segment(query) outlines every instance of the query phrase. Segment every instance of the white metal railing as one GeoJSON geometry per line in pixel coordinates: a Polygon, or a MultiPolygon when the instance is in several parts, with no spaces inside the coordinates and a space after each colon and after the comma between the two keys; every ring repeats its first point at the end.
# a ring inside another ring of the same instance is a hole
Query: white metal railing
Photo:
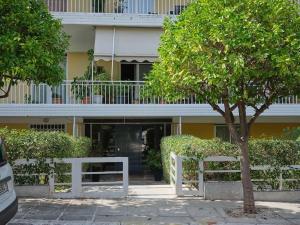
{"type": "MultiPolygon", "coordinates": [[[[210,170],[205,168],[205,164],[211,162],[216,162],[220,163],[229,162],[235,162],[239,164],[240,160],[239,158],[223,156],[214,156],[205,158],[202,160],[193,157],[179,156],[172,152],[170,155],[170,182],[174,187],[177,196],[192,195],[203,196],[204,192],[205,174],[220,174],[241,173],[240,169],[212,169],[210,170]],[[192,176],[198,179],[189,180],[185,174],[183,166],[184,161],[194,160],[196,163],[195,173],[196,171],[197,176],[192,176]]],[[[295,181],[300,182],[300,178],[284,178],[283,175],[284,171],[300,171],[300,165],[286,165],[288,166],[281,167],[278,179],[279,185],[278,190],[283,190],[284,183],[289,182],[293,182],[295,181]]],[[[269,165],[256,165],[251,167],[251,171],[269,171],[275,169],[269,165]]],[[[264,182],[264,179],[252,179],[252,182],[264,182]]],[[[259,190],[258,185],[254,185],[254,190],[259,190]]]]}
{"type": "Polygon", "coordinates": [[[69,12],[92,13],[105,13],[128,14],[143,14],[166,15],[179,15],[186,7],[192,0],[45,0],[45,2],[51,12],[69,12]]]}
{"type": "MultiPolygon", "coordinates": [[[[45,160],[46,164],[50,165],[53,170],[49,175],[44,172],[39,172],[43,169],[38,169],[39,173],[26,173],[14,172],[15,180],[18,181],[18,177],[38,177],[38,179],[48,177],[48,182],[44,185],[49,185],[49,196],[60,198],[94,198],[117,197],[126,197],[128,194],[128,157],[100,157],[98,158],[78,158],[50,159],[45,160]],[[59,175],[61,176],[70,177],[70,179],[65,178],[58,180],[58,174],[54,173],[55,167],[62,166],[60,165],[70,166],[70,171],[65,171],[59,175]],[[111,169],[110,171],[104,170],[104,166],[109,164],[122,164],[122,166],[115,165],[117,169],[111,169]],[[108,180],[99,178],[99,176],[109,176],[108,180]],[[87,176],[91,177],[93,176],[97,176],[95,181],[87,176]],[[89,168],[93,168],[96,167],[98,171],[93,171],[89,168]],[[116,180],[112,180],[113,176],[117,176],[116,180]]],[[[17,169],[18,166],[33,165],[38,161],[34,159],[27,160],[25,159],[18,159],[13,164],[13,169],[17,169]]],[[[16,186],[20,185],[17,181],[16,186]]],[[[26,184],[31,185],[36,186],[33,184],[26,184]]]]}
{"type": "MultiPolygon", "coordinates": [[[[9,96],[6,98],[0,99],[0,104],[205,104],[208,102],[199,100],[196,95],[191,95],[190,97],[181,99],[176,101],[167,101],[161,96],[151,95],[145,87],[145,83],[141,81],[76,81],[76,83],[69,81],[64,81],[61,85],[51,87],[45,84],[36,84],[19,83],[18,85],[12,86],[9,96]]],[[[300,104],[300,99],[296,96],[285,97],[280,98],[274,103],[279,104],[300,104]]]]}

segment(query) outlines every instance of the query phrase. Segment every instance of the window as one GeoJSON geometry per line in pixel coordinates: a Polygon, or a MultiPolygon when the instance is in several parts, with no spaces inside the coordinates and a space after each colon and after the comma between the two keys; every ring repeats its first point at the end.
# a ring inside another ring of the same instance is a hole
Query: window
{"type": "Polygon", "coordinates": [[[144,81],[146,76],[147,76],[152,69],[152,63],[122,63],[121,66],[121,80],[134,81],[144,81]]]}
{"type": "MultiPolygon", "coordinates": [[[[233,143],[234,142],[232,137],[229,132],[228,126],[226,125],[216,125],[215,128],[215,137],[220,138],[221,140],[233,143]]],[[[235,126],[239,132],[239,125],[235,125],[235,126]]]]}
{"type": "Polygon", "coordinates": [[[30,130],[31,129],[38,131],[52,131],[65,132],[65,124],[31,124],[30,126],[30,130]]]}
{"type": "Polygon", "coordinates": [[[148,14],[152,14],[154,11],[154,0],[119,0],[119,1],[116,6],[118,7],[117,13],[129,13],[148,14]]]}

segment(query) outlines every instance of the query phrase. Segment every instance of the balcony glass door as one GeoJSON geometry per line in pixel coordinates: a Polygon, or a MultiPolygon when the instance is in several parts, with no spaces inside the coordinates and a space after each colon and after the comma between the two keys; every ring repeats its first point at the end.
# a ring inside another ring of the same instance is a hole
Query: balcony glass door
{"type": "Polygon", "coordinates": [[[152,14],[154,11],[154,0],[123,0],[124,13],[128,13],[143,14],[152,14]]]}

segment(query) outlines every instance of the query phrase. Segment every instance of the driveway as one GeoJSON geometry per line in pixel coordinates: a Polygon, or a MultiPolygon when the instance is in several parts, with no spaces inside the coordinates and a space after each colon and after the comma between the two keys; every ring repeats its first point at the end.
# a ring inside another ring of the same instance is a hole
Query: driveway
{"type": "Polygon", "coordinates": [[[207,201],[199,199],[178,198],[174,199],[148,198],[137,198],[131,197],[126,199],[97,200],[93,199],[72,200],[52,199],[19,199],[19,210],[16,216],[9,224],[10,225],[87,225],[138,225],[147,224],[151,225],[176,224],[188,224],[192,225],[201,224],[224,224],[228,225],[251,224],[257,224],[300,225],[300,203],[287,203],[257,202],[257,207],[260,213],[253,217],[243,217],[229,216],[226,212],[241,208],[241,202],[231,201],[207,201]]]}

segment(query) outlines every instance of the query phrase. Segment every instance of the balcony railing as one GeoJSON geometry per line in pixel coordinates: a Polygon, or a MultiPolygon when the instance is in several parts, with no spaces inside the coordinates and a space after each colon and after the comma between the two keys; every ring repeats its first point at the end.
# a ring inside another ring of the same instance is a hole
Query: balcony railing
{"type": "MultiPolygon", "coordinates": [[[[0,100],[0,104],[203,104],[207,103],[198,99],[196,95],[191,95],[190,97],[175,101],[170,102],[165,100],[160,96],[152,96],[145,87],[145,83],[141,81],[107,81],[103,82],[95,81],[78,81],[75,83],[71,81],[65,81],[58,86],[52,87],[45,84],[35,84],[19,83],[18,85],[12,86],[9,97],[0,100]]],[[[300,104],[300,99],[296,96],[291,96],[289,97],[280,98],[275,102],[278,104],[300,104]]]]}
{"type": "Polygon", "coordinates": [[[88,13],[105,13],[128,14],[145,14],[168,15],[179,15],[186,7],[192,0],[44,0],[50,11],[55,12],[65,12],[88,13]]]}

